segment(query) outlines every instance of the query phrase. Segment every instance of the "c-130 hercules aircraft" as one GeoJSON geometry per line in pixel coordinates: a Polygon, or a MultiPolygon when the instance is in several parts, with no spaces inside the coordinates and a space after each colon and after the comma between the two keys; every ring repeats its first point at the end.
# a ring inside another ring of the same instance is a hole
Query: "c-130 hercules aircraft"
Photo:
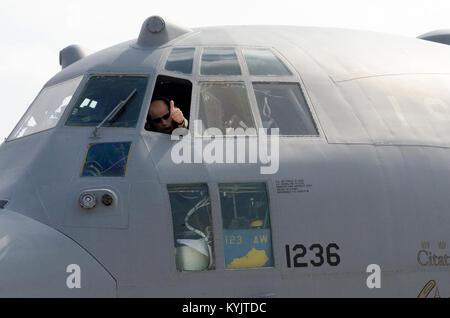
{"type": "Polygon", "coordinates": [[[138,38],[87,56],[80,46],[69,46],[60,52],[61,71],[48,81],[0,149],[0,297],[445,297],[449,297],[450,183],[450,46],[419,39],[340,29],[265,26],[185,28],[153,16],[145,20],[138,38]],[[180,137],[146,130],[147,113],[153,96],[165,96],[173,101],[189,121],[189,134],[180,137]],[[268,154],[258,162],[252,153],[262,137],[266,137],[268,154]],[[204,159],[214,140],[216,161],[204,159]],[[202,133],[210,127],[224,134],[212,137],[202,133]]]}

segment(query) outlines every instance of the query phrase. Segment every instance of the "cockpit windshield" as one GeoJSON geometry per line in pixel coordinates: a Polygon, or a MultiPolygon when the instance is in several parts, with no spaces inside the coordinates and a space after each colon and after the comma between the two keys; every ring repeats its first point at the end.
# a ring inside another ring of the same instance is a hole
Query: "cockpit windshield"
{"type": "Polygon", "coordinates": [[[55,127],[71,100],[73,95],[81,81],[82,76],[78,77],[43,89],[34,101],[20,121],[10,135],[8,141],[23,137],[42,131],[55,127]]]}
{"type": "Polygon", "coordinates": [[[126,99],[135,88],[136,93],[121,110],[118,114],[110,118],[101,126],[105,127],[123,127],[132,128],[136,127],[148,80],[148,76],[142,75],[92,75],[89,79],[83,91],[77,100],[66,122],[66,126],[75,126],[92,127],[96,126],[102,122],[120,102],[126,99]]]}

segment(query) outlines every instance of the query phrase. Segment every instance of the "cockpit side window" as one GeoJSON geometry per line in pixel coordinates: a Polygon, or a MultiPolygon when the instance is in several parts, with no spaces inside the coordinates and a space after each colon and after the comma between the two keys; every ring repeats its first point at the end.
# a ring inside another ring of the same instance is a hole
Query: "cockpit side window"
{"type": "Polygon", "coordinates": [[[214,245],[212,220],[211,211],[211,205],[209,197],[208,188],[206,184],[189,184],[185,185],[167,185],[172,212],[173,230],[175,246],[176,266],[178,271],[198,271],[211,270],[215,269],[214,245]]]}
{"type": "Polygon", "coordinates": [[[295,83],[260,83],[254,82],[253,86],[262,122],[264,128],[268,129],[268,134],[271,134],[270,128],[279,128],[279,135],[290,135],[313,136],[317,136],[318,132],[315,123],[299,85],[295,83]]]}
{"type": "Polygon", "coordinates": [[[121,127],[132,128],[136,127],[139,115],[146,89],[148,80],[148,76],[144,75],[92,75],[89,79],[83,91],[77,100],[66,122],[66,126],[75,126],[92,127],[96,126],[104,120],[120,102],[126,100],[136,88],[136,92],[129,100],[127,104],[122,107],[121,111],[103,124],[104,127],[121,127]]]}
{"type": "Polygon", "coordinates": [[[203,129],[214,128],[221,130],[222,134],[232,133],[236,128],[241,128],[245,130],[248,128],[255,128],[255,123],[252,114],[246,88],[244,82],[200,82],[200,95],[198,120],[202,120],[203,129]]]}
{"type": "Polygon", "coordinates": [[[72,99],[73,95],[81,82],[82,76],[43,89],[12,132],[7,141],[26,136],[45,130],[55,127],[64,112],[65,109],[72,99]]]}

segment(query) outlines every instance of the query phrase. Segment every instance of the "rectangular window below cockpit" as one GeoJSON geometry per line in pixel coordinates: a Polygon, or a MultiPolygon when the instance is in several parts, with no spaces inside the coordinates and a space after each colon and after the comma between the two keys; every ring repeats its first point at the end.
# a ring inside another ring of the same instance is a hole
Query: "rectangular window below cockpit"
{"type": "Polygon", "coordinates": [[[211,213],[211,205],[209,197],[208,188],[206,184],[189,184],[185,185],[167,185],[168,189],[172,213],[174,241],[175,247],[176,267],[178,271],[198,271],[211,270],[215,268],[214,248],[212,218],[211,213]]]}
{"type": "Polygon", "coordinates": [[[272,249],[271,231],[269,206],[265,183],[238,183],[236,184],[219,184],[220,198],[222,214],[225,263],[226,269],[273,267],[274,263],[272,249]]]}

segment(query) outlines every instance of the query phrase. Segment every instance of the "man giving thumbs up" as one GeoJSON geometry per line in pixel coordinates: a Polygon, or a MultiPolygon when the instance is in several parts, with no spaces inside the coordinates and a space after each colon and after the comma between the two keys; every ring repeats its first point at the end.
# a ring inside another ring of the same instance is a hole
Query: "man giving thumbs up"
{"type": "Polygon", "coordinates": [[[171,134],[174,129],[179,128],[188,128],[188,122],[185,118],[181,110],[175,107],[173,100],[169,100],[163,97],[156,97],[151,102],[147,117],[147,121],[146,130],[149,125],[150,130],[167,134],[171,134]]]}

